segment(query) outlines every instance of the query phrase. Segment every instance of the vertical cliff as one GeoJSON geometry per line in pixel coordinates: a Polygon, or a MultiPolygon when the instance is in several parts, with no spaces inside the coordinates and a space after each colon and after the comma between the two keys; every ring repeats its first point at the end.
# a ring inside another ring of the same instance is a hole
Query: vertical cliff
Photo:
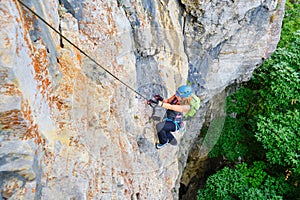
{"type": "MultiPolygon", "coordinates": [[[[180,182],[189,152],[199,135],[207,112],[211,119],[221,116],[223,104],[220,95],[229,84],[248,80],[255,68],[275,50],[279,37],[285,2],[279,0],[227,1],[184,1],[152,0],[131,1],[125,0],[107,1],[95,0],[91,1],[81,0],[22,0],[25,4],[97,62],[100,66],[84,55],[75,47],[56,33],[17,0],[0,0],[0,78],[0,198],[9,199],[177,199],[180,182]],[[155,149],[156,136],[154,114],[156,119],[163,117],[164,110],[158,108],[154,110],[145,104],[144,99],[132,91],[126,84],[148,99],[155,93],[160,93],[166,97],[172,95],[178,86],[187,82],[192,85],[196,94],[202,97],[202,106],[195,118],[186,122],[186,133],[174,132],[179,142],[179,146],[169,146],[159,151],[155,149]]],[[[184,180],[188,183],[191,173],[187,173],[184,180]]],[[[205,148],[199,157],[205,157],[207,152],[205,148]]]]}

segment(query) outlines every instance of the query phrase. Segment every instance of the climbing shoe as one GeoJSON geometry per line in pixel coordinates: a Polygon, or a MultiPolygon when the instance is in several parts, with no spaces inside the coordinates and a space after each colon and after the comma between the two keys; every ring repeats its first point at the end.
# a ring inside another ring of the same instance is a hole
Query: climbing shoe
{"type": "Polygon", "coordinates": [[[169,139],[167,142],[163,144],[157,143],[156,146],[157,149],[160,149],[167,145],[169,143],[169,139]]]}

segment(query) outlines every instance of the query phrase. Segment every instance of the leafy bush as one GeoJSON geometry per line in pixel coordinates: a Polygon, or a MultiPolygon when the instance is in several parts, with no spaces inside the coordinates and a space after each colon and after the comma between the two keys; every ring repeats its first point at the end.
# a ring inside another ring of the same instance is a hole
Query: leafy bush
{"type": "Polygon", "coordinates": [[[300,116],[298,110],[291,111],[287,111],[286,113],[282,113],[276,114],[272,113],[268,116],[259,116],[258,125],[258,130],[256,134],[257,139],[262,142],[264,147],[267,151],[266,156],[268,161],[272,164],[277,164],[288,167],[293,168],[294,173],[300,174],[300,134],[299,130],[300,124],[300,116]]]}
{"type": "Polygon", "coordinates": [[[278,45],[279,47],[288,48],[292,45],[293,45],[295,39],[297,39],[297,35],[293,34],[296,33],[298,30],[299,32],[300,20],[300,11],[299,13],[300,8],[300,4],[299,0],[287,0],[286,2],[286,6],[285,10],[286,10],[283,22],[281,37],[280,41],[278,45]]]}
{"type": "Polygon", "coordinates": [[[260,199],[264,200],[269,199],[282,199],[284,194],[289,193],[290,191],[288,184],[284,182],[284,177],[275,177],[271,176],[266,172],[267,166],[262,162],[254,162],[253,166],[249,167],[244,163],[236,165],[236,169],[231,169],[227,167],[224,168],[208,178],[205,188],[199,190],[197,196],[197,200],[219,200],[242,199],[260,199]]]}

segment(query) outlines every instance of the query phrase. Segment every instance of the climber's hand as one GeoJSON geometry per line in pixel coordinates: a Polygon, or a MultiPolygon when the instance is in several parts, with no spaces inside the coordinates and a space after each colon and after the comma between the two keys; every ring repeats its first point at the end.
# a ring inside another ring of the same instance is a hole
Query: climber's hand
{"type": "Polygon", "coordinates": [[[158,101],[155,101],[151,99],[149,100],[147,100],[147,104],[150,105],[154,104],[158,104],[158,101]]]}
{"type": "Polygon", "coordinates": [[[154,97],[157,101],[163,101],[163,99],[159,94],[155,94],[154,97]]]}

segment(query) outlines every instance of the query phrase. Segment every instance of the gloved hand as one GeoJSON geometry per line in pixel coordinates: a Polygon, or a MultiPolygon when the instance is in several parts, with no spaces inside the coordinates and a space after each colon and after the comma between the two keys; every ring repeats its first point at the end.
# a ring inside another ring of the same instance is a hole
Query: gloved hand
{"type": "Polygon", "coordinates": [[[155,94],[154,97],[155,99],[159,101],[163,101],[163,99],[159,94],[155,94]]]}
{"type": "Polygon", "coordinates": [[[149,100],[147,100],[147,104],[149,105],[154,104],[158,104],[158,101],[155,101],[151,99],[149,100]]]}
{"type": "Polygon", "coordinates": [[[151,106],[151,104],[155,104],[161,106],[163,106],[163,102],[161,101],[157,101],[150,99],[151,100],[147,100],[147,104],[151,106]]]}

